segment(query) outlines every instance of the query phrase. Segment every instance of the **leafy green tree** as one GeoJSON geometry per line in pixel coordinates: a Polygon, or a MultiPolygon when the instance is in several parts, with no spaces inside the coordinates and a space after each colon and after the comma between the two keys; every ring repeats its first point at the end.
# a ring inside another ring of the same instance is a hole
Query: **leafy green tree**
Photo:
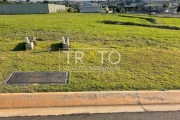
{"type": "Polygon", "coordinates": [[[177,10],[177,12],[180,12],[180,3],[177,10]]]}
{"type": "Polygon", "coordinates": [[[169,7],[169,3],[164,3],[163,6],[164,10],[165,9],[169,7]]]}
{"type": "Polygon", "coordinates": [[[7,0],[2,0],[3,3],[7,3],[9,1],[7,0]]]}
{"type": "Polygon", "coordinates": [[[125,11],[126,10],[122,7],[117,7],[116,10],[117,13],[124,13],[125,11]]]}
{"type": "Polygon", "coordinates": [[[72,11],[72,9],[70,8],[66,11],[71,13],[72,11]]]}
{"type": "Polygon", "coordinates": [[[140,6],[138,4],[135,8],[136,11],[140,11],[140,6]]]}
{"type": "Polygon", "coordinates": [[[48,4],[50,2],[48,0],[44,0],[43,2],[44,4],[48,4]]]}
{"type": "Polygon", "coordinates": [[[118,13],[120,13],[120,7],[118,7],[114,10],[118,13]]]}
{"type": "Polygon", "coordinates": [[[120,11],[121,13],[125,13],[125,8],[121,7],[120,11]]]}
{"type": "Polygon", "coordinates": [[[76,12],[80,12],[81,8],[79,6],[77,9],[78,11],[76,12]]]}

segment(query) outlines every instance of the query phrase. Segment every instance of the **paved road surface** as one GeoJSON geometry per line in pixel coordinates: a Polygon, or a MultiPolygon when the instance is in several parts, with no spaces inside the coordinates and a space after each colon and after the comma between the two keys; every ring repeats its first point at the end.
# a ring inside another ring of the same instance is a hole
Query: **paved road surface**
{"type": "Polygon", "coordinates": [[[180,120],[180,111],[175,111],[173,112],[148,112],[130,113],[120,113],[102,114],[87,114],[75,115],[71,115],[53,116],[45,116],[27,117],[14,117],[4,118],[0,118],[0,120],[180,120]]]}
{"type": "Polygon", "coordinates": [[[173,17],[180,18],[180,14],[179,13],[177,14],[172,14],[174,15],[170,14],[159,14],[156,16],[165,17],[173,17]]]}

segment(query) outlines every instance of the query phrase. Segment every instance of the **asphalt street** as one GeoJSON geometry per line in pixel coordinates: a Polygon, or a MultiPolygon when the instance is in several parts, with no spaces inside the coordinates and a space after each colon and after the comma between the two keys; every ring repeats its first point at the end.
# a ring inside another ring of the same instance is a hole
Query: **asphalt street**
{"type": "Polygon", "coordinates": [[[159,14],[156,16],[163,17],[173,17],[180,18],[180,14],[159,14]]]}
{"type": "Polygon", "coordinates": [[[37,116],[29,117],[31,116],[23,117],[16,117],[0,118],[0,120],[180,120],[180,111],[176,111],[172,112],[168,111],[170,112],[147,112],[129,113],[115,113],[97,114],[99,113],[93,114],[88,114],[70,115],[52,116],[37,116]]]}

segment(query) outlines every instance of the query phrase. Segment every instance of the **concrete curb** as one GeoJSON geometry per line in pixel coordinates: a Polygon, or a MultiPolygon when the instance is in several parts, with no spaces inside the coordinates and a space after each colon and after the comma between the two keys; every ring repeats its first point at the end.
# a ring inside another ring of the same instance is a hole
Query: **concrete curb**
{"type": "Polygon", "coordinates": [[[7,108],[30,108],[49,107],[60,107],[81,106],[103,106],[124,105],[143,105],[164,104],[180,104],[180,91],[176,90],[178,91],[110,91],[90,92],[65,92],[35,93],[4,93],[0,94],[0,109],[7,108]]]}
{"type": "Polygon", "coordinates": [[[104,113],[109,114],[114,113],[131,112],[129,113],[136,112],[134,113],[145,112],[155,112],[170,111],[172,112],[180,110],[180,104],[168,104],[164,105],[128,105],[110,106],[85,106],[67,107],[54,107],[36,108],[23,108],[5,109],[0,109],[0,120],[2,116],[3,117],[20,116],[43,116],[54,115],[64,115],[87,114],[92,114],[97,113],[95,114],[104,113]]]}

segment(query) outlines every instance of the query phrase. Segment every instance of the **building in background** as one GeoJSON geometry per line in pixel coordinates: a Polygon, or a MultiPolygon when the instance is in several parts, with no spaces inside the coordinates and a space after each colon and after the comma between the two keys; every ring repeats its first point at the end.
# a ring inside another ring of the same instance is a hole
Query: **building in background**
{"type": "Polygon", "coordinates": [[[80,10],[81,8],[80,12],[83,13],[88,13],[97,12],[95,13],[99,12],[102,12],[101,7],[100,5],[91,3],[90,2],[86,2],[86,3],[80,6],[80,10]]]}
{"type": "Polygon", "coordinates": [[[48,4],[47,4],[0,4],[0,14],[42,14],[56,12],[60,11],[64,11],[65,9],[65,5],[48,4]]]}
{"type": "Polygon", "coordinates": [[[132,3],[128,6],[123,7],[128,11],[132,11],[136,9],[134,8],[138,5],[134,3],[132,3]]]}
{"type": "Polygon", "coordinates": [[[144,2],[148,3],[159,2],[170,2],[172,0],[141,0],[144,2]]]}

